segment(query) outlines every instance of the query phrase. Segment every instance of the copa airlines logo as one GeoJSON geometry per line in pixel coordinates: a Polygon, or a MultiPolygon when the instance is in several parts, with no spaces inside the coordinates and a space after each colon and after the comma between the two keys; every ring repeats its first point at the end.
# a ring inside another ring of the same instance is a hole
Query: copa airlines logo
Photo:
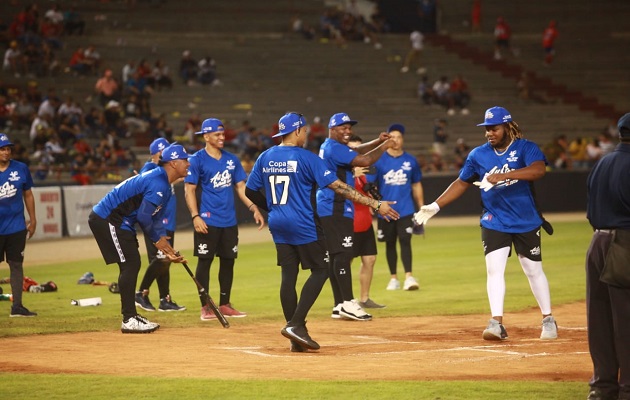
{"type": "Polygon", "coordinates": [[[517,150],[514,150],[509,153],[509,157],[506,160],[509,162],[517,162],[519,157],[516,156],[517,150]]]}
{"type": "Polygon", "coordinates": [[[278,174],[293,173],[297,173],[298,167],[298,162],[294,160],[284,161],[278,161],[270,160],[265,168],[264,166],[262,173],[268,173],[273,174],[280,173],[278,174]]]}
{"type": "Polygon", "coordinates": [[[292,173],[297,173],[298,163],[297,161],[287,161],[287,172],[292,173]]]}
{"type": "Polygon", "coordinates": [[[215,176],[210,179],[210,183],[212,184],[214,189],[221,188],[230,187],[232,184],[232,176],[228,170],[224,170],[226,171],[216,173],[215,176]]]}
{"type": "Polygon", "coordinates": [[[8,180],[13,182],[21,180],[20,179],[20,177],[18,171],[13,171],[9,173],[11,174],[10,175],[8,179],[8,180]]]}
{"type": "Polygon", "coordinates": [[[393,170],[388,171],[387,173],[383,175],[383,180],[386,185],[398,186],[407,184],[408,180],[407,174],[401,169],[395,171],[393,170]]]}
{"type": "Polygon", "coordinates": [[[15,196],[17,192],[17,189],[13,185],[8,182],[5,182],[0,188],[0,199],[10,198],[15,196]]]}
{"type": "Polygon", "coordinates": [[[227,164],[226,168],[229,170],[234,170],[235,168],[234,161],[232,160],[228,160],[226,164],[227,164]]]}

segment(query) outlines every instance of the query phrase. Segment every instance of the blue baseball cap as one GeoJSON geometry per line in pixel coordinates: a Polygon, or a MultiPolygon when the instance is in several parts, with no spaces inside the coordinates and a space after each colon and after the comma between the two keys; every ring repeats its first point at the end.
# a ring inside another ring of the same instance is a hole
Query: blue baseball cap
{"type": "Polygon", "coordinates": [[[387,131],[387,133],[389,133],[393,131],[398,131],[402,134],[404,135],[405,131],[405,127],[402,124],[396,123],[390,125],[387,131]]]}
{"type": "Polygon", "coordinates": [[[169,142],[164,138],[159,138],[157,139],[156,139],[151,143],[149,147],[150,153],[152,155],[154,155],[161,151],[163,151],[165,148],[169,146],[169,142]]]}
{"type": "Polygon", "coordinates": [[[7,135],[3,133],[0,133],[0,148],[8,146],[12,146],[14,145],[9,139],[7,135]]]}
{"type": "Polygon", "coordinates": [[[358,121],[353,120],[345,113],[336,113],[331,117],[329,121],[328,128],[332,128],[341,125],[348,124],[354,125],[358,123],[358,121]]]}
{"type": "Polygon", "coordinates": [[[487,126],[498,125],[512,121],[512,117],[508,110],[502,107],[496,106],[490,108],[486,110],[483,123],[477,124],[477,126],[487,126]]]}
{"type": "Polygon", "coordinates": [[[307,125],[306,120],[303,115],[296,113],[292,112],[284,115],[280,118],[278,124],[279,132],[271,137],[275,138],[286,135],[302,127],[307,125]]]}
{"type": "Polygon", "coordinates": [[[186,159],[190,158],[188,154],[183,146],[179,144],[174,143],[166,147],[162,152],[161,159],[163,162],[167,162],[175,160],[186,159]]]}
{"type": "Polygon", "coordinates": [[[222,122],[218,119],[214,118],[210,118],[203,121],[202,126],[200,131],[195,133],[196,134],[202,134],[214,132],[215,132],[221,129],[218,128],[224,128],[224,126],[222,122]]]}

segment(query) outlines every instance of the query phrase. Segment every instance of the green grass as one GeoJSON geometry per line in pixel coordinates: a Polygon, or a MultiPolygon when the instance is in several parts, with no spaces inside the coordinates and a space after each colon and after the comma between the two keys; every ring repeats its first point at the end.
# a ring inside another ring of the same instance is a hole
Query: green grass
{"type": "MultiPolygon", "coordinates": [[[[38,398],[33,388],[47,388],[41,392],[42,398],[127,398],[131,394],[160,399],[209,397],[214,398],[335,398],[354,399],[403,398],[426,399],[571,399],[583,396],[587,389],[586,382],[443,382],[373,381],[331,382],[287,380],[283,381],[184,379],[126,378],[95,375],[42,375],[4,374],[0,377],[3,398],[18,397],[28,392],[30,397],[38,398]],[[291,397],[285,393],[300,393],[291,397]]],[[[384,247],[381,243],[370,296],[378,302],[388,304],[387,313],[380,313],[379,318],[412,315],[452,315],[488,312],[485,284],[486,276],[478,226],[433,227],[429,224],[425,237],[414,237],[414,274],[422,286],[419,292],[385,291],[390,275],[385,262],[384,247]]],[[[59,292],[38,294],[24,293],[24,303],[40,315],[33,319],[11,319],[1,316],[0,337],[86,331],[113,331],[120,322],[119,296],[109,293],[106,287],[94,287],[75,283],[84,272],[91,271],[98,280],[115,281],[117,276],[117,265],[105,266],[99,257],[93,260],[26,268],[25,274],[39,281],[53,280],[59,285],[59,292]],[[69,305],[71,299],[102,296],[103,305],[96,307],[78,307],[69,305]]],[[[232,299],[236,307],[249,313],[249,317],[238,321],[239,329],[254,328],[259,321],[283,321],[279,299],[280,271],[276,264],[275,246],[271,243],[240,245],[236,268],[232,299]]],[[[543,235],[543,264],[549,281],[554,306],[585,299],[584,259],[592,233],[586,221],[554,223],[556,233],[552,236],[543,235]]],[[[157,313],[151,317],[162,324],[172,327],[204,326],[202,322],[190,316],[198,312],[199,302],[193,282],[181,266],[174,264],[171,268],[171,290],[174,300],[188,307],[189,311],[182,313],[157,313]]],[[[537,306],[515,255],[509,259],[506,275],[507,291],[505,305],[506,312],[514,312],[537,306]]],[[[328,283],[309,315],[309,320],[329,318],[333,299],[328,283]]],[[[216,276],[219,264],[215,260],[211,273],[211,293],[216,299],[216,276]]],[[[358,260],[354,261],[355,294],[358,295],[358,260]]],[[[10,302],[0,302],[0,314],[8,315],[10,302]]],[[[196,261],[190,252],[184,252],[194,270],[196,261]]],[[[157,289],[154,284],[151,300],[157,305],[157,289]]],[[[300,273],[300,284],[308,274],[300,273]]]]}

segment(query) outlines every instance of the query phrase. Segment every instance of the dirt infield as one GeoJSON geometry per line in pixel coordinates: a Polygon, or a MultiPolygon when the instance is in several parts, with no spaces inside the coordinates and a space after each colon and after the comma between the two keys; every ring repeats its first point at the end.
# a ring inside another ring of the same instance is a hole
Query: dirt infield
{"type": "Polygon", "coordinates": [[[289,353],[289,342],[279,334],[281,325],[257,322],[255,330],[234,319],[230,329],[222,329],[216,320],[204,327],[185,329],[170,329],[166,326],[151,335],[122,335],[120,331],[3,338],[3,357],[14,361],[0,364],[0,372],[51,373],[77,373],[134,376],[218,378],[223,379],[302,379],[325,380],[340,379],[338,371],[343,370],[345,379],[388,380],[510,380],[587,381],[592,367],[587,346],[583,302],[556,308],[555,314],[559,324],[559,339],[552,341],[541,341],[538,310],[504,316],[510,338],[503,342],[482,341],[480,324],[486,317],[473,315],[445,317],[375,318],[371,323],[335,320],[314,320],[309,323],[310,334],[323,346],[318,352],[289,353]],[[156,368],[157,365],[176,365],[178,368],[156,368]],[[134,368],[120,369],[123,364],[134,368]],[[199,362],[200,357],[212,362],[199,362]]]}
{"type": "MultiPolygon", "coordinates": [[[[592,368],[587,344],[585,306],[583,302],[555,307],[554,314],[559,324],[559,339],[551,341],[540,341],[540,317],[538,309],[506,314],[504,320],[510,338],[503,342],[489,342],[481,339],[481,332],[488,317],[483,315],[389,318],[385,316],[366,322],[319,319],[309,321],[309,331],[322,347],[319,352],[289,353],[289,342],[279,334],[281,327],[277,323],[257,322],[255,328],[244,319],[233,319],[231,329],[222,329],[216,320],[202,327],[176,329],[165,326],[155,333],[146,335],[122,335],[120,331],[13,337],[2,339],[3,358],[13,362],[0,364],[0,372],[101,374],[126,376],[187,377],[230,379],[304,379],[323,380],[342,379],[337,371],[344,370],[343,379],[388,380],[503,380],[588,381],[592,368]],[[176,365],[178,368],[159,368],[158,365],[176,365]],[[199,362],[200,357],[211,362],[199,362]],[[125,365],[134,367],[121,369],[125,365]]],[[[28,243],[26,257],[30,265],[45,265],[51,254],[59,254],[60,245],[73,249],[65,252],[68,260],[100,257],[95,241],[90,238],[28,243]]],[[[241,230],[241,243],[270,240],[268,230],[261,232],[249,228],[241,230]]],[[[186,232],[178,234],[177,241],[182,244],[192,243],[186,232]]],[[[465,219],[476,224],[477,218],[465,219]]],[[[449,224],[446,218],[440,223],[449,224]]]]}

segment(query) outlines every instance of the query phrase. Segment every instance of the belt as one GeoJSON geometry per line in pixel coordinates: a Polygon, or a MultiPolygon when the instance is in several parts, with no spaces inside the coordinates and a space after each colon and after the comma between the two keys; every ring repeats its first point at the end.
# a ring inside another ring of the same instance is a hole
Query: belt
{"type": "Polygon", "coordinates": [[[614,229],[595,229],[595,232],[603,233],[608,234],[612,234],[614,231],[614,229]]]}

